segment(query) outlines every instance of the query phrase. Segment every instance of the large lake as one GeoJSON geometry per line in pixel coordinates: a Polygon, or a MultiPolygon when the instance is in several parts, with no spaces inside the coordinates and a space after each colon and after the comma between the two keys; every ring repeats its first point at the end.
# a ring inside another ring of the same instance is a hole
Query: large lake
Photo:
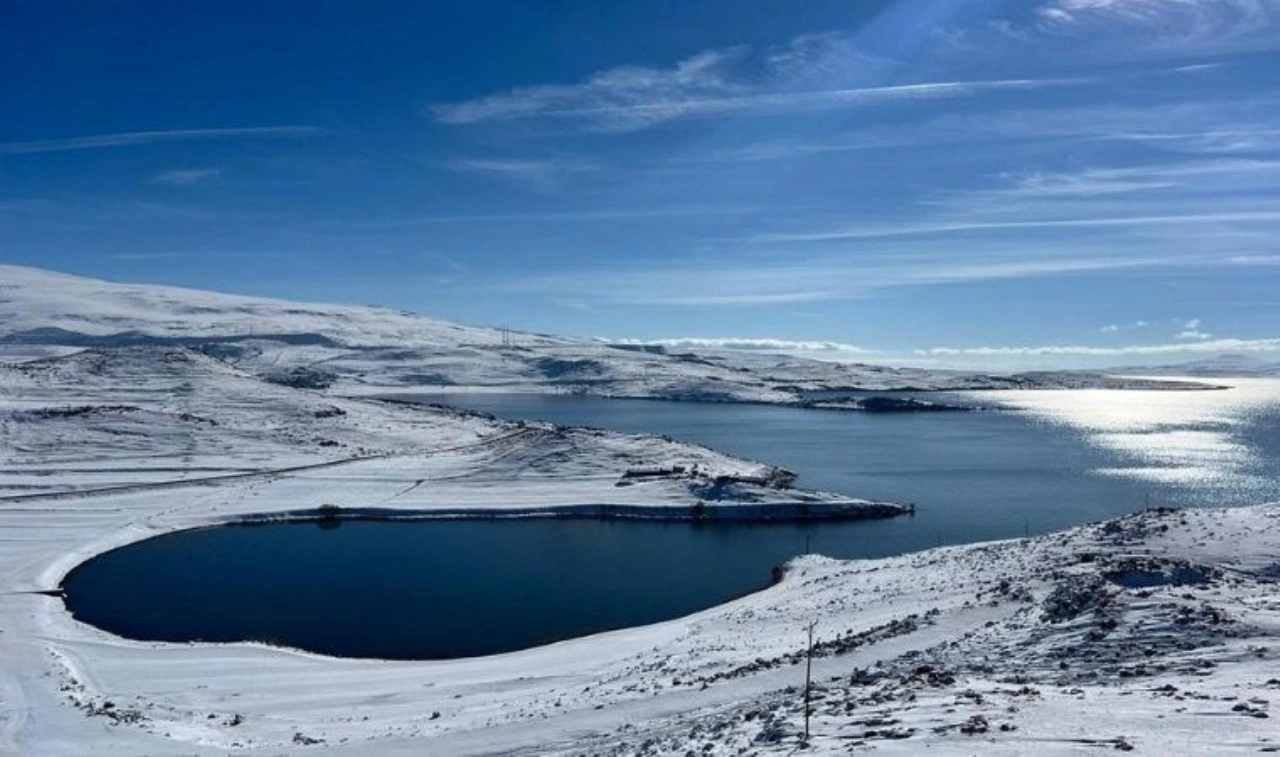
{"type": "Polygon", "coordinates": [[[1239,505],[1280,499],[1280,379],[1231,379],[1210,382],[1233,386],[1221,391],[1120,391],[1114,390],[974,392],[951,397],[956,403],[988,408],[970,412],[871,413],[751,405],[603,399],[574,396],[466,394],[415,395],[413,399],[484,411],[506,419],[530,419],[640,433],[664,434],[743,457],[779,465],[798,473],[797,486],[833,491],[857,497],[915,503],[918,508],[915,518],[860,523],[851,529],[820,529],[813,536],[813,550],[837,557],[887,556],[946,543],[962,543],[1040,533],[1158,505],[1239,505]]]}
{"type": "Polygon", "coordinates": [[[772,567],[805,550],[846,558],[887,556],[944,544],[1022,536],[1165,504],[1235,505],[1280,499],[1280,380],[1233,380],[1231,390],[1204,392],[1027,391],[971,394],[959,399],[991,409],[976,412],[877,414],[775,407],[516,395],[425,395],[414,398],[489,412],[502,417],[663,434],[791,468],[802,486],[918,505],[915,517],[833,524],[744,526],[575,521],[349,522],[334,528],[295,524],[213,528],[167,535],[103,555],[74,570],[64,584],[75,616],[126,637],[174,641],[261,639],[335,655],[427,659],[497,653],[608,629],[660,621],[717,604],[767,584],[772,567]]]}

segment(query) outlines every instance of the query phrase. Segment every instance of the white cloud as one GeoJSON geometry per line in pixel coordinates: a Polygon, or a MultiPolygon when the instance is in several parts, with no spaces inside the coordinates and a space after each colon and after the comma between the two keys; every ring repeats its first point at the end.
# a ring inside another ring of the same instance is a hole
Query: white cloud
{"type": "Polygon", "coordinates": [[[1114,333],[1146,328],[1152,325],[1149,321],[1139,320],[1128,324],[1110,324],[1099,329],[1101,333],[1114,333]]]}
{"type": "Polygon", "coordinates": [[[1236,192],[1244,188],[1273,188],[1280,177],[1280,160],[1211,159],[1152,165],[1129,166],[1118,168],[1095,168],[1063,173],[1032,173],[1013,177],[1014,186],[981,193],[992,197],[1016,198],[1091,197],[1187,187],[1201,192],[1209,184],[1225,185],[1236,192]]]}
{"type": "Polygon", "coordinates": [[[1188,320],[1184,323],[1183,328],[1175,337],[1180,340],[1207,340],[1212,338],[1212,334],[1205,332],[1200,328],[1201,324],[1201,319],[1196,318],[1188,320]]]}
{"type": "MultiPolygon", "coordinates": [[[[1029,18],[1001,19],[991,24],[991,28],[1007,39],[1026,44],[1060,43],[1074,46],[1077,54],[1085,51],[1100,52],[1112,58],[1218,53],[1273,49],[1280,45],[1280,36],[1276,32],[1280,22],[1280,0],[1049,0],[1040,4],[1029,18]]],[[[1188,70],[1206,70],[1202,68],[1183,67],[1188,70]]]]}
{"type": "Polygon", "coordinates": [[[949,259],[948,250],[940,248],[923,257],[904,250],[900,256],[888,251],[885,260],[852,260],[842,257],[747,265],[739,261],[696,266],[658,263],[646,269],[608,269],[574,272],[514,280],[506,284],[507,289],[569,299],[627,305],[674,306],[719,306],[774,305],[854,299],[874,290],[890,287],[1049,276],[1080,272],[1118,270],[1169,264],[1168,258],[1097,254],[1085,257],[1068,248],[1061,257],[1030,259],[991,257],[974,258],[970,250],[960,259],[949,259]]]}
{"type": "Polygon", "coordinates": [[[843,35],[798,36],[785,48],[754,56],[746,48],[706,51],[683,60],[668,68],[623,66],[594,73],[576,84],[543,84],[521,87],[466,101],[428,105],[427,112],[438,121],[452,125],[539,118],[569,121],[600,132],[631,132],[686,117],[749,111],[806,111],[857,106],[896,101],[960,97],[1005,90],[1022,90],[1082,83],[1081,79],[942,81],[866,86],[858,76],[880,64],[856,53],[843,35]]]}
{"type": "Polygon", "coordinates": [[[503,212],[371,219],[347,220],[332,220],[317,224],[317,228],[355,230],[407,228],[423,226],[462,224],[520,223],[578,223],[591,224],[633,219],[734,215],[749,213],[759,209],[751,206],[730,205],[682,204],[678,206],[634,207],[590,207],[532,212],[503,212]]]}
{"type": "Polygon", "coordinates": [[[221,169],[211,168],[205,169],[177,169],[159,173],[150,180],[155,183],[173,186],[184,186],[197,184],[216,177],[221,173],[221,169]]]}
{"type": "Polygon", "coordinates": [[[290,125],[283,126],[215,128],[117,133],[60,139],[4,143],[0,145],[0,155],[25,154],[64,151],[127,147],[158,143],[225,139],[266,138],[292,138],[316,136],[325,133],[324,129],[313,126],[290,125]]]}
{"type": "Polygon", "coordinates": [[[1223,63],[1206,63],[1204,64],[1195,64],[1176,67],[1172,71],[1179,73],[1190,73],[1188,74],[1200,73],[1217,70],[1223,67],[1223,63]]]}
{"type": "MultiPolygon", "coordinates": [[[[734,94],[740,90],[729,79],[730,64],[744,54],[741,49],[704,52],[681,61],[669,69],[625,66],[598,72],[576,85],[544,84],[515,88],[508,91],[462,102],[430,105],[428,110],[439,121],[452,124],[469,124],[490,121],[595,112],[602,130],[625,130],[645,126],[646,113],[630,113],[630,108],[650,106],[664,102],[676,103],[734,94]],[[610,110],[617,113],[615,120],[608,117],[610,110]]],[[[655,111],[647,114],[647,120],[662,120],[663,115],[655,111]]]]}
{"type": "Polygon", "coordinates": [[[1189,101],[1138,106],[1116,105],[1089,105],[1049,108],[1023,108],[976,112],[955,112],[913,121],[862,127],[839,135],[816,138],[777,139],[715,149],[692,157],[696,160],[715,162],[786,160],[826,154],[944,144],[1018,140],[1087,140],[1144,143],[1164,151],[1211,155],[1244,155],[1280,151],[1280,129],[1274,125],[1280,117],[1280,96],[1261,94],[1242,99],[1189,101]]]}
{"type": "Polygon", "coordinates": [[[1263,266],[1268,265],[1280,265],[1280,255],[1263,255],[1248,254],[1232,256],[1227,259],[1228,263],[1239,265],[1263,266]]]}
{"type": "Polygon", "coordinates": [[[1238,154],[1272,152],[1280,150],[1280,128],[1240,128],[1212,129],[1201,131],[1168,131],[1154,130],[1116,133],[1109,138],[1118,140],[1150,143],[1167,149],[1210,154],[1238,154]]]}
{"type": "Polygon", "coordinates": [[[1071,34],[1084,33],[1098,29],[1111,30],[1118,26],[1155,31],[1167,37],[1190,39],[1240,35],[1264,29],[1274,23],[1278,4],[1272,0],[1052,0],[1037,10],[1042,28],[1071,34]]]}
{"type": "Polygon", "coordinates": [[[811,242],[947,234],[967,232],[1065,228],[1104,228],[1158,226],[1189,226],[1208,223],[1280,222],[1280,211],[1248,211],[1244,212],[1198,213],[1170,215],[1108,216],[1088,218],[1050,218],[1026,220],[960,221],[941,221],[907,225],[863,225],[825,231],[769,234],[758,235],[752,239],[761,242],[811,242]]]}
{"type": "Polygon", "coordinates": [[[448,161],[443,165],[452,170],[464,173],[489,176],[512,182],[529,186],[540,191],[551,191],[558,187],[564,178],[571,175],[590,173],[600,170],[600,165],[594,162],[576,158],[536,159],[487,158],[483,159],[460,159],[448,161]]]}
{"type": "Polygon", "coordinates": [[[614,344],[637,345],[654,345],[667,347],[686,348],[719,349],[753,351],[813,352],[832,352],[862,354],[868,352],[862,348],[846,343],[829,341],[793,340],[770,338],[740,338],[736,337],[714,338],[683,337],[651,340],[624,339],[607,341],[614,344]]]}
{"type": "Polygon", "coordinates": [[[915,354],[920,356],[1019,357],[1063,356],[1086,357],[1154,356],[1175,355],[1182,353],[1197,354],[1223,352],[1269,352],[1280,351],[1280,338],[1254,339],[1249,340],[1243,339],[1221,338],[1185,343],[1133,345],[1118,347],[1103,347],[1076,345],[1052,346],[1011,346],[958,348],[944,347],[916,350],[915,354]]]}

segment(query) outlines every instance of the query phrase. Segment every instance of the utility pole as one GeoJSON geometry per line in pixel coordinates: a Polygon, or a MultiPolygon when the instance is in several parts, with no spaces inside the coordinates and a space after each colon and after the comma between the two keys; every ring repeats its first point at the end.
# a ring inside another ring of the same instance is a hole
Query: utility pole
{"type": "Polygon", "coordinates": [[[807,625],[808,640],[806,658],[806,676],[804,692],[804,743],[807,745],[810,739],[810,722],[811,680],[811,669],[813,645],[813,633],[817,622],[816,620],[807,625]]]}

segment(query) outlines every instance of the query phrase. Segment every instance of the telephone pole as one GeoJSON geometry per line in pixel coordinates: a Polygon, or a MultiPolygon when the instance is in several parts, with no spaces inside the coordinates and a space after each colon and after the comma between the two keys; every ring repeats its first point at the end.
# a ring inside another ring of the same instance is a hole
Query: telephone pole
{"type": "Polygon", "coordinates": [[[810,737],[810,718],[812,654],[813,648],[813,633],[817,622],[816,620],[807,625],[808,640],[806,658],[806,676],[804,692],[804,743],[808,744],[810,737]]]}

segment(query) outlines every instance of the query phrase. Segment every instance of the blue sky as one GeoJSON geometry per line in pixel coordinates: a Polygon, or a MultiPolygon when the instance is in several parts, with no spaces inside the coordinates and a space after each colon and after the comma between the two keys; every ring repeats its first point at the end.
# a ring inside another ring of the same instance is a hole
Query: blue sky
{"type": "Polygon", "coordinates": [[[621,339],[737,340],[738,346],[797,346],[838,359],[1035,365],[1161,362],[1243,351],[1272,359],[1280,350],[1280,0],[1022,0],[519,2],[53,2],[2,0],[0,35],[0,260],[125,281],[164,283],[280,297],[381,304],[462,321],[621,339]]]}

